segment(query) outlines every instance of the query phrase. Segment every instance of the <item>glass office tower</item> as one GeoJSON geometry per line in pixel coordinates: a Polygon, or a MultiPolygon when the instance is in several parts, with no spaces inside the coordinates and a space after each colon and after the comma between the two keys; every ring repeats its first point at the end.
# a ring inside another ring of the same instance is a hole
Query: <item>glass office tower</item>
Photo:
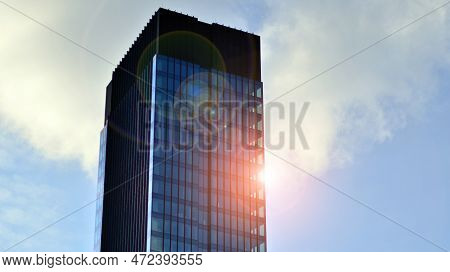
{"type": "Polygon", "coordinates": [[[199,22],[196,18],[161,9],[155,14],[113,74],[113,79],[108,86],[104,128],[102,132],[96,228],[96,249],[103,251],[266,251],[266,221],[265,190],[262,174],[264,162],[263,104],[263,89],[260,77],[259,36],[218,25],[199,22]]]}

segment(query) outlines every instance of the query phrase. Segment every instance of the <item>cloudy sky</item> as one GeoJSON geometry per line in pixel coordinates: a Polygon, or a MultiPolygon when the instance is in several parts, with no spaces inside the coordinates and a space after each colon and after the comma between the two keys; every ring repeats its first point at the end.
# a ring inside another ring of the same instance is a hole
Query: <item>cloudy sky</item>
{"type": "MultiPolygon", "coordinates": [[[[292,104],[298,113],[305,102],[311,103],[301,126],[310,149],[304,149],[297,138],[294,147],[270,148],[266,154],[266,176],[268,200],[268,249],[272,251],[431,251],[450,249],[450,144],[450,79],[450,5],[441,8],[331,70],[334,65],[444,4],[446,0],[286,1],[175,1],[106,1],[8,0],[0,2],[0,244],[7,248],[87,203],[95,198],[99,135],[103,119],[105,88],[117,63],[159,6],[190,14],[206,22],[217,22],[261,35],[263,75],[266,102],[278,102],[287,109],[292,104]],[[301,84],[299,88],[280,98],[275,98],[301,84]],[[37,21],[62,35],[50,31],[37,21]],[[320,179],[311,178],[305,171],[320,179]]],[[[88,206],[11,249],[21,251],[91,251],[93,247],[94,206],[88,206]]],[[[267,137],[277,143],[280,133],[289,134],[290,122],[274,112],[266,118],[267,137]]]]}

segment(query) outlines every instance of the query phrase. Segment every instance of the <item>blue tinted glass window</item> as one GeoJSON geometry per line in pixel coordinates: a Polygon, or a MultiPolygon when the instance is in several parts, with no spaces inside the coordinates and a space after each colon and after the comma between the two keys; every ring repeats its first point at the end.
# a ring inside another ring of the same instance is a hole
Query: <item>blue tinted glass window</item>
{"type": "Polygon", "coordinates": [[[163,89],[167,89],[167,77],[163,75],[160,75],[160,73],[157,77],[157,88],[163,89]]]}
{"type": "Polygon", "coordinates": [[[163,242],[162,238],[154,236],[152,236],[151,241],[151,250],[154,251],[162,251],[163,247],[163,242]]]}
{"type": "Polygon", "coordinates": [[[153,191],[156,193],[163,195],[164,193],[164,183],[162,181],[158,180],[154,180],[153,183],[153,191]]]}
{"type": "MultiPolygon", "coordinates": [[[[163,210],[168,214],[158,213],[154,215],[158,220],[153,222],[152,228],[158,238],[163,238],[163,251],[194,250],[265,251],[265,231],[264,188],[257,184],[257,173],[264,162],[264,157],[257,157],[258,152],[230,149],[238,147],[241,137],[258,148],[263,146],[262,106],[237,112],[230,120],[225,113],[218,111],[217,118],[217,125],[230,124],[230,128],[210,138],[219,148],[212,153],[195,151],[176,152],[173,145],[184,144],[191,145],[195,142],[205,143],[206,128],[192,126],[194,132],[190,133],[185,124],[181,124],[172,111],[168,110],[164,118],[156,119],[163,125],[161,131],[155,132],[156,142],[170,148],[166,152],[153,153],[155,164],[158,156],[171,159],[163,163],[163,167],[153,170],[161,175],[153,178],[153,196],[160,196],[165,198],[163,210]]],[[[186,99],[196,102],[202,101],[203,98],[223,100],[229,99],[243,101],[251,99],[262,105],[262,83],[226,73],[200,67],[200,66],[174,59],[161,57],[162,61],[158,63],[157,86],[167,92],[177,91],[186,99]]],[[[156,94],[161,100],[169,98],[161,91],[156,94]]],[[[159,210],[156,200],[153,209],[159,210]]]]}
{"type": "Polygon", "coordinates": [[[152,230],[154,231],[163,232],[163,220],[159,218],[153,218],[152,221],[152,230]]]}
{"type": "Polygon", "coordinates": [[[159,213],[163,213],[164,211],[164,204],[163,200],[157,198],[153,198],[152,208],[153,206],[152,210],[159,213]]]}
{"type": "Polygon", "coordinates": [[[157,71],[159,71],[166,72],[167,70],[167,58],[163,56],[159,56],[157,59],[157,71]]]}
{"type": "Polygon", "coordinates": [[[172,58],[168,58],[167,63],[168,63],[167,68],[167,70],[169,74],[173,74],[174,72],[174,59],[172,58]]]}
{"type": "Polygon", "coordinates": [[[179,76],[181,71],[179,70],[181,69],[180,62],[179,60],[175,60],[174,73],[177,79],[179,76]]]}

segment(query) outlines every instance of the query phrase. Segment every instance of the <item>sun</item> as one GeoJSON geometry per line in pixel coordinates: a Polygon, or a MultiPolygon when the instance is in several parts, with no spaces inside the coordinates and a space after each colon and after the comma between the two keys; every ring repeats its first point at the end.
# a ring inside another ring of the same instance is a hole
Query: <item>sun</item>
{"type": "Polygon", "coordinates": [[[264,183],[266,187],[269,186],[274,183],[276,176],[276,170],[271,167],[267,165],[266,165],[263,170],[260,171],[258,175],[258,180],[263,183],[264,183]]]}

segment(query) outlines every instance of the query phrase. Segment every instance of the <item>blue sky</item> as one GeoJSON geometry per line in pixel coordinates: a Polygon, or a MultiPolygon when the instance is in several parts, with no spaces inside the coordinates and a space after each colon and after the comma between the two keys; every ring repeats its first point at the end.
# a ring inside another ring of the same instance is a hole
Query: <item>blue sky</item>
{"type": "MultiPolygon", "coordinates": [[[[415,122],[396,134],[392,141],[374,147],[360,156],[352,166],[328,172],[323,178],[328,182],[400,223],[408,227],[443,247],[448,248],[450,244],[448,229],[450,225],[449,211],[450,175],[448,168],[450,159],[448,142],[450,131],[446,125],[450,111],[450,96],[444,90],[433,102],[433,107],[424,115],[422,120],[415,122]]],[[[305,251],[432,251],[440,250],[354,202],[319,183],[307,178],[308,184],[302,189],[296,188],[296,177],[291,184],[294,191],[289,197],[294,198],[297,193],[295,189],[302,190],[300,197],[307,199],[298,203],[299,210],[289,209],[298,220],[290,221],[283,225],[277,224],[269,225],[269,244],[272,250],[305,251]],[[299,207],[302,203],[307,208],[299,207]]]]}
{"type": "MultiPolygon", "coordinates": [[[[285,147],[271,151],[299,166],[444,248],[450,248],[450,239],[447,232],[450,226],[450,148],[448,144],[450,107],[448,10],[443,9],[279,100],[286,108],[292,101],[299,110],[304,101],[311,102],[303,123],[303,130],[311,149],[285,147]]],[[[0,179],[0,244],[7,248],[95,198],[99,134],[102,127],[105,88],[114,67],[0,4],[0,31],[5,37],[0,44],[0,179]],[[28,67],[24,78],[23,67],[28,67]]],[[[441,1],[348,1],[341,3],[334,1],[286,1],[281,4],[274,1],[224,2],[204,1],[174,1],[169,4],[158,1],[136,1],[131,4],[124,1],[65,1],[46,0],[40,4],[17,0],[12,5],[114,63],[118,62],[156,9],[162,6],[188,13],[208,22],[218,22],[262,35],[263,75],[266,102],[270,100],[441,4],[441,1]]],[[[267,153],[268,247],[270,251],[437,251],[436,247],[314,180],[267,153]]],[[[93,247],[95,209],[92,205],[41,232],[13,249],[19,251],[91,251],[93,247]]],[[[289,129],[289,121],[271,115],[266,121],[274,124],[266,134],[275,135],[289,129]]]]}
{"type": "MultiPolygon", "coordinates": [[[[0,226],[1,230],[0,242],[5,248],[14,244],[95,198],[96,184],[85,175],[77,162],[48,160],[19,138],[12,134],[2,131],[0,135],[1,142],[0,147],[0,204],[1,219],[0,226]]],[[[93,247],[93,216],[96,206],[92,206],[46,230],[18,246],[13,250],[24,251],[90,251],[93,247]]]]}

